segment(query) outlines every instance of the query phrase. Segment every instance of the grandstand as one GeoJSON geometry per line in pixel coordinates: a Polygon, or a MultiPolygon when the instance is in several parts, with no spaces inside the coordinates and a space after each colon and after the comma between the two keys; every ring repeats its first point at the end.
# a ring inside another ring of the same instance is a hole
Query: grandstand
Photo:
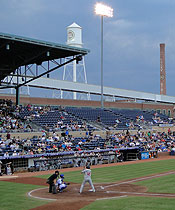
{"type": "Polygon", "coordinates": [[[174,143],[168,143],[173,136],[174,133],[170,132],[168,134],[162,133],[149,133],[144,134],[137,133],[138,127],[136,126],[147,125],[149,122],[152,126],[156,125],[168,123],[170,126],[173,122],[167,116],[153,112],[137,110],[108,109],[104,109],[88,107],[65,107],[65,108],[58,106],[34,106],[30,105],[24,106],[14,106],[12,102],[3,100],[1,103],[1,109],[6,111],[1,111],[1,133],[7,133],[8,135],[1,137],[0,146],[0,158],[5,163],[9,161],[13,161],[15,170],[18,170],[20,165],[23,168],[30,168],[32,162],[35,163],[35,170],[40,170],[42,164],[42,160],[38,160],[43,156],[55,160],[54,167],[58,166],[57,163],[59,162],[60,167],[66,167],[66,162],[68,166],[76,165],[74,155],[77,153],[81,158],[80,164],[84,165],[84,161],[91,157],[93,151],[94,155],[93,158],[95,162],[92,164],[100,164],[105,163],[113,157],[111,161],[132,160],[140,158],[142,151],[148,151],[157,155],[157,150],[166,151],[170,151],[171,147],[174,147],[174,143]],[[40,136],[34,136],[31,138],[19,138],[11,137],[10,133],[15,130],[17,132],[30,132],[34,131],[34,124],[38,130],[42,132],[40,136]],[[94,135],[91,133],[97,130],[99,131],[106,130],[104,131],[116,130],[117,133],[113,134],[112,133],[103,138],[99,135],[94,135]],[[85,132],[83,137],[75,137],[69,134],[70,131],[85,132]],[[130,134],[128,133],[135,130],[135,134],[130,134]],[[158,142],[163,138],[165,139],[162,143],[158,142]],[[24,127],[24,125],[30,125],[30,128],[24,127]],[[129,123],[133,122],[133,126],[130,127],[129,123]],[[40,166],[40,169],[38,169],[38,161],[40,166]],[[104,158],[99,159],[99,155],[104,158]],[[143,138],[141,142],[139,137],[143,138]],[[126,134],[123,130],[127,130],[126,134]],[[85,159],[83,155],[87,156],[85,159]]]}
{"type": "Polygon", "coordinates": [[[151,94],[124,90],[120,90],[113,88],[104,88],[104,95],[110,96],[139,99],[144,100],[143,104],[134,101],[124,102],[104,102],[105,108],[101,110],[99,101],[72,100],[35,98],[22,96],[19,101],[19,88],[24,85],[31,84],[32,87],[37,87],[75,91],[82,93],[92,93],[96,95],[100,95],[99,86],[85,84],[74,84],[65,81],[60,82],[49,78],[49,74],[70,62],[74,61],[78,62],[90,51],[86,49],[57,44],[33,39],[0,33],[0,43],[2,47],[3,55],[0,59],[0,69],[1,89],[10,88],[16,88],[16,98],[12,95],[1,95],[0,107],[1,111],[0,121],[1,125],[0,130],[1,134],[0,141],[0,159],[4,165],[10,161],[13,163],[15,171],[20,170],[43,170],[54,169],[62,167],[75,167],[84,165],[88,160],[93,164],[98,164],[141,159],[147,157],[157,157],[157,152],[170,152],[175,145],[173,140],[174,136],[173,129],[174,104],[173,106],[174,97],[162,96],[151,94]],[[39,69],[45,61],[48,65],[41,72],[39,69]],[[48,62],[52,62],[55,66],[51,68],[48,62]],[[61,60],[65,58],[70,58],[65,63],[61,60]],[[12,56],[12,51],[7,50],[12,49],[16,56],[12,56]],[[30,66],[35,66],[34,71],[30,66]],[[48,166],[43,168],[43,164],[48,166]]]}

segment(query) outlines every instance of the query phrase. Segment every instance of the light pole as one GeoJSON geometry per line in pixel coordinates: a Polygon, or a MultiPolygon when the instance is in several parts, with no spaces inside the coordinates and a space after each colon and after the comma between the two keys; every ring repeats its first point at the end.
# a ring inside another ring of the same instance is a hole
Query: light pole
{"type": "Polygon", "coordinates": [[[101,106],[102,110],[104,108],[103,95],[103,17],[113,17],[113,9],[110,7],[101,3],[96,3],[95,6],[95,13],[96,15],[100,15],[101,17],[101,106]]]}

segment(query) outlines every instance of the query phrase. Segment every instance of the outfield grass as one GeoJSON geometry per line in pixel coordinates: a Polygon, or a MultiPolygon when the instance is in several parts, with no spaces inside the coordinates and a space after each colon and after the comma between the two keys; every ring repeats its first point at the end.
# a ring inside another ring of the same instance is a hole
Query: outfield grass
{"type": "MultiPolygon", "coordinates": [[[[161,173],[175,169],[175,159],[170,159],[172,160],[165,160],[150,162],[143,162],[135,164],[125,165],[119,165],[108,167],[107,167],[92,169],[92,178],[94,183],[107,183],[119,181],[129,179],[136,178],[157,173],[161,173]]],[[[81,171],[74,171],[72,172],[67,172],[63,173],[65,174],[66,181],[77,183],[81,183],[83,178],[83,175],[79,172],[81,171]]],[[[47,178],[50,176],[48,175],[39,176],[39,177],[43,178],[47,178]]]]}
{"type": "Polygon", "coordinates": [[[43,187],[44,186],[34,185],[24,184],[8,182],[4,181],[0,181],[0,210],[26,210],[48,203],[48,201],[42,201],[40,200],[27,197],[27,192],[37,188],[43,187]]]}

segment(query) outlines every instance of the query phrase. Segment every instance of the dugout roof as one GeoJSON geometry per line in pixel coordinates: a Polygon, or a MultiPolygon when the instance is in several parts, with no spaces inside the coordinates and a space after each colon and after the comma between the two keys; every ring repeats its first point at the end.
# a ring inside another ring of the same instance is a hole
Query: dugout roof
{"type": "Polygon", "coordinates": [[[21,66],[32,64],[36,64],[40,65],[41,63],[45,61],[63,58],[71,56],[81,55],[85,55],[90,51],[88,50],[83,48],[73,47],[66,45],[50,42],[34,39],[20,36],[2,33],[0,33],[0,81],[2,80],[12,72],[14,73],[16,69],[20,67],[21,66]]]}

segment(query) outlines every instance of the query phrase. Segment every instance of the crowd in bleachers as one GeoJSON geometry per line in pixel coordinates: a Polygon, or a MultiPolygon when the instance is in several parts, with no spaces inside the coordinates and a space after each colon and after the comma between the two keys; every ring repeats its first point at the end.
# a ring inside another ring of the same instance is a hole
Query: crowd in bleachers
{"type": "Polygon", "coordinates": [[[14,106],[11,100],[1,100],[0,103],[0,133],[13,132],[30,132],[35,130],[37,130],[32,127],[37,126],[38,131],[44,130],[51,131],[66,131],[64,130],[73,131],[78,131],[95,130],[96,128],[88,124],[84,121],[76,117],[71,115],[64,111],[64,109],[59,106],[58,107],[44,106],[34,106],[29,104],[26,106],[14,106]]]}
{"type": "Polygon", "coordinates": [[[151,131],[145,133],[140,131],[135,135],[131,135],[128,130],[125,132],[120,132],[112,135],[108,135],[106,139],[101,138],[99,135],[94,136],[90,136],[75,138],[69,135],[64,136],[60,137],[55,133],[51,136],[47,136],[45,132],[43,135],[38,137],[36,136],[30,139],[29,138],[25,139],[16,138],[8,136],[4,137],[5,138],[0,137],[0,156],[6,157],[20,155],[26,155],[41,154],[62,152],[71,151],[85,151],[90,150],[113,149],[119,149],[133,147],[138,147],[141,151],[158,150],[159,152],[166,151],[170,151],[175,149],[175,137],[171,131],[167,133],[161,133],[149,132],[151,131]]]}
{"type": "Polygon", "coordinates": [[[116,108],[107,109],[84,107],[79,108],[75,107],[71,107],[51,106],[36,106],[28,104],[27,106],[14,106],[11,100],[0,100],[0,132],[3,133],[10,131],[14,131],[18,132],[20,131],[29,132],[34,130],[34,126],[40,131],[44,129],[51,132],[54,131],[92,131],[97,129],[97,127],[100,129],[106,129],[110,130],[115,129],[119,130],[136,129],[142,128],[143,126],[147,125],[151,126],[161,124],[172,123],[172,119],[165,115],[152,111],[144,110],[114,109],[116,108]]]}
{"type": "Polygon", "coordinates": [[[102,126],[104,128],[110,130],[115,129],[119,130],[134,129],[138,129],[143,127],[144,126],[149,126],[163,124],[172,123],[172,119],[167,116],[160,113],[158,113],[154,111],[145,110],[131,109],[133,110],[127,109],[115,109],[117,108],[105,109],[97,108],[83,107],[79,108],[75,107],[67,107],[65,108],[68,113],[78,117],[81,119],[83,119],[91,122],[95,122],[102,126]]]}
{"type": "Polygon", "coordinates": [[[106,128],[112,127],[114,129],[118,129],[127,130],[141,127],[135,127],[141,123],[149,122],[150,124],[165,123],[171,123],[168,117],[164,115],[156,113],[152,111],[134,110],[110,109],[90,108],[86,107],[82,108],[73,107],[47,106],[34,106],[29,104],[26,106],[14,106],[11,100],[0,100],[0,133],[7,133],[6,137],[0,136],[0,155],[6,157],[10,156],[39,154],[59,152],[70,151],[78,151],[105,149],[107,148],[112,149],[132,147],[136,146],[143,150],[156,149],[160,151],[168,151],[174,148],[174,137],[170,131],[168,134],[162,133],[142,133],[140,130],[137,135],[130,135],[128,131],[125,133],[122,131],[113,135],[109,135],[105,140],[99,136],[92,136],[88,134],[97,128],[90,123],[96,123],[106,128]],[[33,131],[32,123],[38,126],[43,133],[43,135],[25,139],[11,137],[12,131],[20,132],[33,131]],[[86,138],[75,138],[69,135],[69,131],[86,131],[86,138]],[[55,133],[58,131],[64,132],[65,136],[60,137],[55,133]],[[54,132],[52,136],[47,136],[45,132],[46,131],[54,132]]]}
{"type": "Polygon", "coordinates": [[[14,106],[11,100],[0,100],[0,133],[13,132],[17,131],[15,132],[23,131],[21,132],[27,131],[31,131],[32,128],[31,128],[30,124],[26,124],[19,116],[20,108],[19,106],[14,106]]]}
{"type": "Polygon", "coordinates": [[[55,107],[49,106],[36,106],[27,105],[27,106],[22,108],[20,114],[20,118],[29,120],[36,124],[37,125],[48,131],[59,131],[66,130],[77,131],[94,130],[95,128],[91,126],[84,121],[80,119],[77,117],[71,115],[66,112],[63,107],[59,106],[55,107]]]}
{"type": "Polygon", "coordinates": [[[138,147],[142,150],[146,151],[153,150],[158,150],[158,152],[168,152],[172,150],[175,146],[175,137],[171,131],[168,133],[162,132],[153,132],[147,131],[149,132],[144,132],[138,131],[137,135],[130,135],[128,131],[128,134],[124,135],[121,133],[111,136],[110,137],[113,141],[118,142],[118,145],[120,148],[125,147],[138,147]]]}

